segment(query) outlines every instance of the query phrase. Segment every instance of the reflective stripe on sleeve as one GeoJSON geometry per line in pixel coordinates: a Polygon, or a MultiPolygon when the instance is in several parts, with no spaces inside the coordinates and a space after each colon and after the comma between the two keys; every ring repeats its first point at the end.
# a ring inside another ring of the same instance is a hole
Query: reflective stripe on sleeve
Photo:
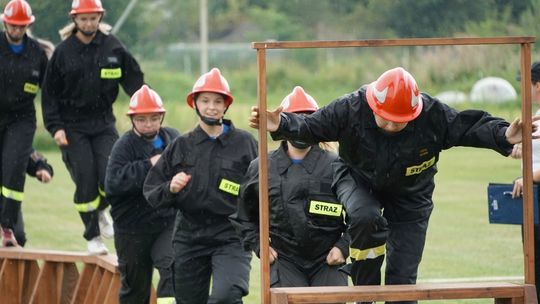
{"type": "Polygon", "coordinates": [[[22,192],[7,188],[8,187],[2,186],[1,194],[6,198],[14,200],[20,202],[22,202],[24,197],[24,193],[22,192]]]}
{"type": "Polygon", "coordinates": [[[103,197],[107,196],[106,195],[105,191],[102,189],[100,188],[102,187],[98,187],[99,196],[100,195],[103,197]]]}
{"type": "Polygon", "coordinates": [[[376,247],[362,250],[350,247],[350,257],[355,259],[356,260],[360,260],[373,259],[385,254],[386,252],[386,244],[383,244],[383,245],[376,247]]]}
{"type": "Polygon", "coordinates": [[[76,210],[80,213],[93,212],[91,211],[97,210],[98,207],[100,203],[100,197],[98,196],[97,198],[92,201],[83,203],[76,203],[75,206],[76,210]]]}

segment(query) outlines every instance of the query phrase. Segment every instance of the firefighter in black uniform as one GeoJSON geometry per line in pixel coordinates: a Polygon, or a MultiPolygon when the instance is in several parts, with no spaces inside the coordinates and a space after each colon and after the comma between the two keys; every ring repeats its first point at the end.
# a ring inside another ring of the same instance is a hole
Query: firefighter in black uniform
{"type": "MultiPolygon", "coordinates": [[[[441,151],[456,146],[466,146],[488,148],[509,156],[513,144],[521,142],[522,122],[518,119],[511,124],[502,119],[492,117],[488,113],[477,110],[457,111],[424,93],[420,94],[414,78],[402,68],[396,68],[385,72],[374,82],[338,99],[311,115],[306,117],[288,113],[281,113],[279,108],[269,113],[267,123],[274,139],[301,139],[309,143],[324,141],[339,141],[339,152],[342,162],[334,166],[334,190],[345,208],[348,218],[348,233],[351,239],[350,255],[354,260],[350,271],[354,285],[380,284],[381,277],[380,268],[386,254],[386,284],[414,284],[423,250],[428,222],[433,206],[432,199],[437,162],[441,151]]],[[[250,122],[251,127],[258,127],[258,108],[254,106],[250,122]]]]}
{"type": "Polygon", "coordinates": [[[187,99],[189,106],[194,108],[199,118],[198,126],[193,130],[179,137],[165,150],[160,159],[150,171],[146,179],[143,192],[149,203],[155,207],[171,205],[178,209],[173,245],[175,258],[174,263],[174,283],[177,303],[201,304],[212,303],[242,303],[242,297],[248,294],[251,252],[242,247],[240,239],[227,217],[236,211],[240,184],[251,161],[256,157],[257,141],[247,132],[235,128],[231,121],[222,118],[233,100],[228,83],[217,68],[213,68],[210,72],[203,74],[197,81],[187,99]],[[212,277],[212,293],[208,295],[212,277]]]}
{"type": "Polygon", "coordinates": [[[32,142],[36,127],[34,100],[43,80],[47,63],[47,56],[36,40],[29,37],[26,33],[27,28],[34,22],[35,18],[28,3],[23,0],[11,0],[5,7],[4,12],[1,16],[5,30],[0,35],[0,163],[0,185],[1,189],[0,206],[0,225],[3,231],[3,245],[8,246],[16,246],[25,244],[24,231],[16,226],[22,227],[21,206],[24,196],[25,174],[32,148],[32,142]],[[14,236],[14,228],[18,232],[14,236]]]}
{"type": "Polygon", "coordinates": [[[174,297],[171,267],[173,259],[172,238],[176,210],[171,206],[155,209],[148,204],[142,193],[144,180],[151,167],[157,162],[166,146],[180,134],[174,129],[160,126],[164,117],[165,109],[159,95],[144,84],[132,97],[127,114],[131,120],[133,128],[122,136],[114,145],[108,162],[105,183],[105,191],[111,206],[115,234],[114,238],[122,284],[119,293],[119,303],[149,303],[153,269],[158,268],[160,280],[157,289],[158,303],[173,303],[174,297]]]}
{"type": "Polygon", "coordinates": [[[108,251],[100,237],[112,237],[114,232],[109,218],[104,210],[108,205],[103,188],[107,160],[114,143],[118,139],[112,107],[119,91],[120,84],[130,96],[144,84],[143,75],[137,62],[116,37],[103,31],[100,25],[104,10],[99,0],[74,0],[70,14],[74,22],[61,31],[65,39],[56,48],[48,66],[44,84],[42,106],[45,126],[61,149],[64,162],[76,186],[74,198],[75,205],[85,226],[84,237],[88,242],[88,251],[92,254],[104,254],[108,251]]]}
{"type": "MultiPolygon", "coordinates": [[[[271,287],[334,286],[347,286],[347,276],[338,269],[345,263],[349,250],[349,244],[344,235],[345,227],[341,205],[332,191],[332,162],[338,158],[336,154],[322,149],[317,145],[312,145],[299,140],[282,141],[279,149],[270,152],[268,168],[270,216],[270,241],[271,287]]],[[[259,160],[255,159],[249,166],[245,182],[241,185],[239,209],[231,218],[242,238],[244,245],[259,255],[259,179],[258,174],[259,160]]],[[[317,110],[318,106],[314,99],[300,87],[296,87],[282,102],[284,112],[311,114],[317,110]]]]}
{"type": "MultiPolygon", "coordinates": [[[[27,174],[35,178],[42,183],[48,183],[52,180],[54,173],[53,167],[48,163],[46,158],[43,155],[32,149],[28,162],[26,170],[27,174]]],[[[2,239],[2,246],[6,247],[13,246],[19,246],[24,247],[27,240],[24,228],[24,222],[22,214],[22,209],[19,209],[17,216],[16,224],[11,232],[0,236],[2,239]]]]}

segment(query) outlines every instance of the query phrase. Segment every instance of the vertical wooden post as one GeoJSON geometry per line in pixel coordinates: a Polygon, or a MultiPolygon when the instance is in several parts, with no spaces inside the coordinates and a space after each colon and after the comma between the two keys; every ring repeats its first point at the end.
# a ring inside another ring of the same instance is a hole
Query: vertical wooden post
{"type": "Polygon", "coordinates": [[[209,66],[208,59],[208,0],[200,0],[200,10],[199,14],[200,18],[200,43],[201,47],[200,54],[200,73],[203,74],[208,72],[208,64],[209,66]]]}
{"type": "Polygon", "coordinates": [[[522,110],[523,131],[522,146],[522,167],[524,183],[523,196],[523,206],[524,240],[523,244],[524,248],[524,263],[525,283],[530,284],[535,284],[534,237],[534,212],[532,186],[533,182],[532,169],[532,138],[531,134],[532,130],[531,121],[532,123],[531,102],[531,50],[530,43],[521,43],[521,76],[522,110]]]}
{"type": "Polygon", "coordinates": [[[258,144],[259,158],[259,207],[260,221],[259,225],[260,237],[260,256],[261,294],[261,303],[266,304],[270,304],[270,287],[269,242],[269,215],[268,192],[268,178],[267,145],[267,122],[266,84],[266,49],[257,49],[258,79],[258,97],[259,119],[259,140],[258,144]]]}

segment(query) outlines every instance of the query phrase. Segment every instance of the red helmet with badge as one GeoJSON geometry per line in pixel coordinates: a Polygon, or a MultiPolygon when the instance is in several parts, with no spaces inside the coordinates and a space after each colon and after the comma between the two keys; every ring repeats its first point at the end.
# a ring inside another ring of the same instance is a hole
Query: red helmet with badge
{"type": "Polygon", "coordinates": [[[398,67],[385,72],[374,82],[368,85],[366,92],[366,98],[370,107],[374,113],[386,120],[398,123],[413,121],[421,113],[423,105],[421,96],[416,82],[413,76],[403,68],[398,67]]]}
{"type": "Polygon", "coordinates": [[[72,10],[70,11],[70,15],[72,16],[77,14],[96,13],[104,13],[104,8],[103,8],[101,0],[73,0],[72,5],[72,10]]]}
{"type": "Polygon", "coordinates": [[[212,68],[210,71],[202,75],[196,82],[193,87],[191,92],[187,96],[187,102],[190,107],[194,109],[194,95],[198,93],[205,92],[211,92],[223,95],[225,98],[225,103],[228,108],[233,101],[233,97],[230,91],[229,85],[227,81],[221,74],[220,70],[217,68],[212,68]]]}
{"type": "Polygon", "coordinates": [[[11,25],[16,25],[23,26],[32,24],[36,20],[32,13],[32,10],[29,4],[24,0],[12,0],[8,2],[1,17],[4,22],[11,25]]]}
{"type": "Polygon", "coordinates": [[[166,111],[163,105],[162,99],[154,90],[150,89],[147,85],[144,85],[132,95],[129,105],[129,109],[126,115],[131,115],[153,113],[165,113],[166,111]]]}
{"type": "Polygon", "coordinates": [[[318,105],[314,98],[311,95],[307,94],[301,86],[296,86],[291,93],[284,98],[281,104],[283,108],[283,112],[287,112],[296,113],[300,112],[307,113],[312,113],[318,110],[318,105]]]}

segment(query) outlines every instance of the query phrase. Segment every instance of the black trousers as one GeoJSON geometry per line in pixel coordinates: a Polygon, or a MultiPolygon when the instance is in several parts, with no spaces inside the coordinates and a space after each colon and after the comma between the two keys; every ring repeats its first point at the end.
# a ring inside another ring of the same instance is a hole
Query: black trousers
{"type": "Polygon", "coordinates": [[[343,265],[331,266],[324,261],[317,265],[311,269],[307,269],[289,260],[278,257],[270,267],[270,275],[271,287],[296,287],[319,286],[347,286],[347,276],[338,269],[343,265]]]}
{"type": "Polygon", "coordinates": [[[207,304],[223,303],[232,304],[243,303],[241,298],[249,293],[249,276],[251,268],[251,252],[245,251],[239,241],[233,241],[223,244],[218,244],[214,246],[180,242],[175,240],[173,246],[175,254],[174,269],[174,284],[176,304],[207,304]],[[212,291],[209,297],[210,284],[212,278],[212,291]]]}
{"type": "MultiPolygon", "coordinates": [[[[399,284],[416,284],[417,270],[423,254],[429,218],[429,214],[423,220],[409,221],[388,221],[381,211],[384,205],[381,200],[382,196],[377,195],[363,185],[357,183],[343,165],[334,164],[335,179],[334,186],[338,199],[342,202],[345,207],[348,219],[348,230],[351,240],[350,248],[364,250],[381,246],[386,244],[386,262],[385,281],[386,285],[399,284]]],[[[375,258],[371,258],[354,261],[351,270],[351,277],[354,285],[380,285],[381,281],[380,269],[384,260],[384,254],[375,258]]],[[[416,301],[403,301],[394,303],[416,303],[416,301]]]]}
{"type": "Polygon", "coordinates": [[[116,232],[114,237],[118,260],[118,267],[121,274],[121,285],[119,293],[119,303],[134,304],[139,303],[144,304],[149,303],[152,280],[152,276],[154,268],[158,270],[160,278],[156,292],[158,298],[165,297],[174,297],[172,274],[173,254],[172,243],[172,239],[174,223],[171,223],[167,228],[158,233],[144,234],[125,234],[116,232]]]}
{"type": "MultiPolygon", "coordinates": [[[[23,200],[27,166],[29,157],[32,151],[32,142],[36,127],[36,122],[34,117],[28,117],[15,120],[6,124],[0,123],[0,166],[1,178],[0,183],[1,187],[0,218],[0,226],[14,230],[18,224],[19,218],[22,223],[21,204],[23,200]]],[[[21,238],[20,242],[24,244],[24,225],[21,223],[18,228],[23,230],[18,234],[21,238]]]]}
{"type": "Polygon", "coordinates": [[[76,186],[74,200],[77,209],[85,226],[85,230],[83,235],[86,240],[90,240],[95,237],[100,235],[98,220],[98,211],[105,209],[108,205],[104,193],[104,184],[107,161],[113,145],[118,138],[118,134],[116,130],[113,122],[109,122],[104,119],[99,119],[81,122],[74,124],[67,124],[65,130],[69,146],[61,147],[62,155],[63,160],[76,186]]]}
{"type": "MultiPolygon", "coordinates": [[[[15,226],[12,229],[15,237],[17,241],[18,245],[24,247],[27,240],[25,231],[24,226],[24,222],[22,214],[22,208],[21,208],[18,213],[18,214],[15,226]]],[[[0,215],[2,212],[3,206],[3,202],[0,201],[0,215]]]]}

